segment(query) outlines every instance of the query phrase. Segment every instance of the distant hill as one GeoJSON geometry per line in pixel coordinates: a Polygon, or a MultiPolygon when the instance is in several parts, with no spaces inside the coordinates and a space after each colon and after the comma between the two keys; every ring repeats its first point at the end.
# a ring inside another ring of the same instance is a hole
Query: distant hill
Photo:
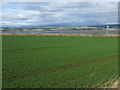
{"type": "MultiPolygon", "coordinates": [[[[109,27],[112,28],[118,28],[120,25],[118,24],[108,24],[109,27]]],[[[107,25],[92,25],[89,27],[106,27],[107,25]]]]}
{"type": "MultiPolygon", "coordinates": [[[[57,25],[59,24],[55,24],[53,25],[47,25],[39,26],[41,25],[34,26],[30,25],[26,26],[4,26],[0,27],[1,28],[30,28],[35,27],[33,28],[42,27],[55,27],[68,26],[80,26],[85,27],[83,26],[88,27],[100,27],[104,28],[108,25],[103,24],[105,25],[67,25],[61,24],[57,25]]],[[[118,26],[120,26],[119,24],[108,24],[109,28],[118,28],[118,26]]]]}

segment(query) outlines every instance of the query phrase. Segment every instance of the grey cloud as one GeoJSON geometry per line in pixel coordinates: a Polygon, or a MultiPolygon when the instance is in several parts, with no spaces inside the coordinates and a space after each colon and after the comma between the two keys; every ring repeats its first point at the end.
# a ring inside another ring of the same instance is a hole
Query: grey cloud
{"type": "Polygon", "coordinates": [[[8,10],[8,13],[5,13],[4,18],[5,21],[10,21],[16,23],[14,22],[20,21],[21,24],[22,22],[22,26],[24,22],[28,22],[27,23],[32,25],[33,24],[40,25],[47,24],[45,25],[52,24],[67,24],[71,25],[72,24],[77,25],[77,24],[81,25],[92,24],[98,24],[102,23],[102,20],[100,19],[104,19],[106,21],[111,20],[111,22],[116,22],[117,20],[117,12],[116,7],[117,9],[117,3],[100,3],[82,2],[72,2],[68,3],[56,2],[47,2],[43,3],[39,2],[41,3],[21,3],[17,6],[22,8],[15,10],[12,11],[8,10]],[[13,14],[12,16],[9,14],[13,14]],[[18,15],[21,14],[21,16],[18,15]]]}

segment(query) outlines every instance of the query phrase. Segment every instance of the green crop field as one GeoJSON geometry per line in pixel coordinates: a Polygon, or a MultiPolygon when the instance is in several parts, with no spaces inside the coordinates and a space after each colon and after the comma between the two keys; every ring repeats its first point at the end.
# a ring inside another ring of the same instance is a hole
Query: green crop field
{"type": "Polygon", "coordinates": [[[89,88],[93,87],[97,88],[106,86],[105,82],[112,80],[118,76],[118,38],[116,37],[93,37],[65,36],[2,36],[3,44],[2,42],[3,48],[3,58],[2,62],[3,64],[2,68],[3,78],[3,88],[16,88],[14,87],[21,88],[82,88],[89,87],[89,88]]]}

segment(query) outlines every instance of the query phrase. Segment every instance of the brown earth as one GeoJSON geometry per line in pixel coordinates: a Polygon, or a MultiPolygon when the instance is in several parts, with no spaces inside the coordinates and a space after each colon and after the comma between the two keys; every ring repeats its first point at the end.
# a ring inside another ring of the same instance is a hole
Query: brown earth
{"type": "Polygon", "coordinates": [[[108,87],[111,88],[118,88],[118,81],[117,81],[113,83],[112,86],[108,87]]]}

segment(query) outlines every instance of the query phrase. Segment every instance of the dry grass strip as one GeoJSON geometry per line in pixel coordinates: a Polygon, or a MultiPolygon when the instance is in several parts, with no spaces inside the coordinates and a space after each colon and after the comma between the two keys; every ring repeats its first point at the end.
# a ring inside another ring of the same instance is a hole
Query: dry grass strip
{"type": "Polygon", "coordinates": [[[78,34],[54,34],[56,33],[52,34],[47,34],[49,33],[41,34],[15,34],[3,33],[5,34],[0,34],[2,36],[83,36],[87,37],[85,36],[89,37],[93,37],[91,36],[98,37],[119,37],[120,35],[120,34],[116,34],[108,35],[93,35],[89,34],[91,35],[78,34]]]}

